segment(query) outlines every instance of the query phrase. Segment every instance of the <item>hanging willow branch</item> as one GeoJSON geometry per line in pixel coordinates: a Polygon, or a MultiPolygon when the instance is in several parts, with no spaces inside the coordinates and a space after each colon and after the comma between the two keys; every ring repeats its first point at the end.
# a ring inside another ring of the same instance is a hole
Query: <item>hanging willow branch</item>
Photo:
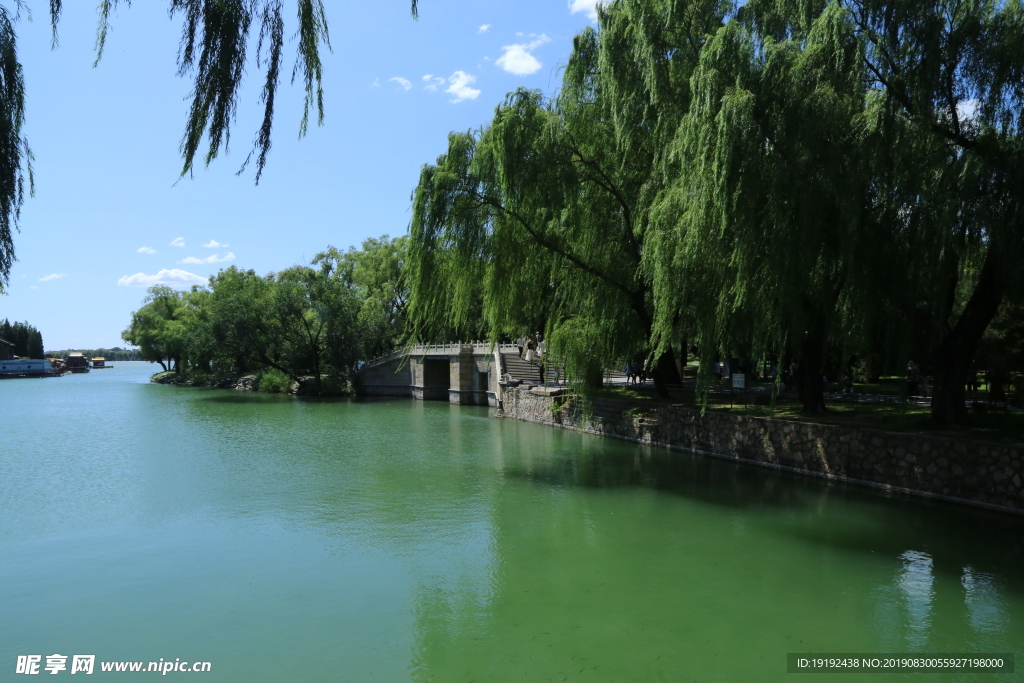
{"type": "MultiPolygon", "coordinates": [[[[259,24],[256,64],[265,74],[259,101],[263,106],[263,119],[254,139],[252,149],[239,170],[244,171],[255,154],[256,158],[255,181],[259,183],[271,146],[273,116],[283,57],[285,28],[282,0],[170,0],[170,17],[181,15],[183,21],[178,56],[178,75],[192,77],[191,105],[181,145],[183,159],[182,176],[190,174],[205,139],[206,151],[202,162],[207,165],[229,147],[231,128],[237,114],[238,100],[247,61],[247,48],[253,23],[259,24]]],[[[297,29],[295,33],[297,52],[291,80],[302,79],[305,92],[303,114],[299,128],[299,138],[307,134],[311,108],[315,109],[318,126],[324,119],[322,47],[331,48],[325,7],[322,0],[296,0],[297,29]]],[[[120,2],[131,5],[131,0],[101,0],[96,45],[96,62],[101,59],[108,35],[110,16],[120,2]]],[[[61,0],[51,0],[51,17],[55,27],[61,10],[61,0]]],[[[414,18],[418,16],[418,1],[411,0],[410,7],[414,18]]]]}
{"type": "MultiPolygon", "coordinates": [[[[178,75],[193,77],[192,101],[180,147],[183,158],[182,176],[190,174],[205,137],[204,165],[209,163],[229,147],[231,127],[234,122],[247,59],[247,47],[254,19],[259,24],[256,63],[264,72],[264,84],[258,101],[263,105],[263,119],[239,174],[256,154],[255,183],[260,180],[271,147],[273,115],[283,56],[285,28],[282,0],[169,0],[169,13],[172,18],[180,14],[183,20],[178,56],[178,75]]],[[[30,195],[33,187],[31,150],[21,130],[24,119],[24,87],[22,67],[17,57],[15,24],[25,6],[23,0],[8,0],[13,11],[0,4],[0,294],[4,291],[15,256],[13,239],[24,198],[26,176],[30,195]]],[[[322,46],[331,49],[323,0],[296,0],[297,22],[297,54],[291,81],[301,78],[305,90],[303,115],[299,127],[299,137],[306,135],[311,109],[315,107],[318,126],[324,119],[322,46]]],[[[131,6],[131,0],[103,0],[99,1],[94,66],[101,61],[109,33],[111,16],[120,4],[131,6]]],[[[63,7],[63,0],[49,0],[52,33],[51,46],[58,47],[58,26],[63,7]]],[[[410,0],[412,17],[418,18],[418,1],[410,0]]]]}
{"type": "MultiPolygon", "coordinates": [[[[32,154],[22,130],[24,120],[25,92],[22,67],[17,58],[14,24],[18,16],[0,5],[0,293],[8,283],[10,269],[15,257],[12,238],[17,228],[25,192],[25,179],[27,174],[30,195],[33,189],[32,154]]],[[[15,9],[20,10],[22,6],[18,1],[15,9]]]]}

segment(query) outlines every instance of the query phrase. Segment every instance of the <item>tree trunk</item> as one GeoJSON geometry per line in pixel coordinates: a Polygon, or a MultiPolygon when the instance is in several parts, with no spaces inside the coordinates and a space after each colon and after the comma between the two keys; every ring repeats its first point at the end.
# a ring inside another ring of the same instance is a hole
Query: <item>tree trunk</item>
{"type": "Polygon", "coordinates": [[[682,384],[685,379],[685,375],[684,368],[686,367],[688,359],[688,340],[684,338],[681,347],[681,358],[675,358],[675,364],[678,374],[680,384],[682,384]]]}
{"type": "MultiPolygon", "coordinates": [[[[671,377],[678,374],[675,368],[674,357],[670,349],[667,353],[662,355],[650,370],[651,375],[658,397],[666,399],[670,397],[667,387],[667,382],[671,381],[671,377]]],[[[653,328],[653,318],[647,310],[645,292],[642,290],[631,295],[631,304],[642,324],[646,341],[651,342],[653,328]]],[[[678,377],[674,382],[679,383],[678,377]]]]}
{"type": "Polygon", "coordinates": [[[801,352],[798,370],[797,384],[799,396],[802,403],[802,412],[809,414],[821,414],[827,411],[823,395],[822,369],[824,354],[824,341],[821,325],[807,331],[801,343],[801,352]]]}
{"type": "Polygon", "coordinates": [[[662,354],[650,369],[650,375],[653,381],[658,397],[666,399],[669,398],[668,383],[681,384],[681,379],[679,376],[674,354],[670,348],[669,350],[662,354]]]}
{"type": "Polygon", "coordinates": [[[935,386],[931,408],[931,418],[933,423],[940,426],[966,422],[968,418],[965,393],[967,375],[983,334],[995,316],[1003,297],[1002,287],[997,272],[995,248],[991,243],[986,260],[973,293],[957,323],[943,338],[936,353],[935,362],[935,386]]]}

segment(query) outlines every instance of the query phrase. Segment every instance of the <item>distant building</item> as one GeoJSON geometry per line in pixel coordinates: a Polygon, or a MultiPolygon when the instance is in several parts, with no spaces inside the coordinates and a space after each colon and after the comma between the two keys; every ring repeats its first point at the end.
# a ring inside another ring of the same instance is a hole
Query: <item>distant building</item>
{"type": "Polygon", "coordinates": [[[88,358],[79,352],[74,352],[69,354],[65,362],[65,368],[69,370],[73,373],[86,373],[90,371],[90,363],[88,358]]]}
{"type": "Polygon", "coordinates": [[[52,376],[56,375],[52,362],[48,360],[32,359],[8,359],[4,360],[0,360],[0,378],[19,377],[41,377],[52,376]]]}

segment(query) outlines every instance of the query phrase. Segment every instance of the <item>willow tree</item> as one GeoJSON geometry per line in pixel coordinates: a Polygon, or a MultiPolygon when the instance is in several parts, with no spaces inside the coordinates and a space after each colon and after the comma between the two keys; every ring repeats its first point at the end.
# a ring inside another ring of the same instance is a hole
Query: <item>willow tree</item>
{"type": "MultiPolygon", "coordinates": [[[[169,16],[181,19],[182,31],[177,59],[179,76],[192,78],[191,103],[180,148],[183,159],[182,176],[190,174],[205,142],[204,162],[208,164],[228,147],[247,65],[253,62],[262,72],[262,88],[259,98],[264,113],[250,152],[242,164],[241,173],[255,156],[255,179],[258,184],[271,147],[275,103],[285,58],[284,49],[286,25],[283,0],[168,0],[169,16]],[[255,59],[248,49],[255,38],[255,59]]],[[[22,67],[17,56],[15,24],[28,5],[24,0],[14,0],[0,5],[0,294],[6,285],[15,256],[13,240],[26,190],[32,190],[31,152],[22,130],[25,108],[25,90],[22,67]]],[[[322,0],[294,0],[296,49],[290,80],[301,79],[304,89],[304,107],[299,126],[300,137],[306,133],[311,112],[321,125],[324,117],[321,48],[330,46],[326,12],[322,0]]],[[[120,4],[131,5],[131,0],[100,0],[96,48],[96,65],[101,59],[106,44],[111,16],[120,4]]],[[[58,42],[57,30],[63,6],[62,0],[50,0],[49,5],[54,48],[58,42]]],[[[417,0],[411,0],[412,15],[417,15],[417,0]]]]}
{"type": "Polygon", "coordinates": [[[730,20],[705,46],[691,86],[695,99],[679,128],[669,172],[675,180],[659,200],[658,227],[647,259],[658,291],[660,327],[665,330],[681,308],[691,307],[698,320],[698,344],[705,367],[741,335],[757,354],[792,352],[799,361],[798,384],[805,412],[824,411],[822,373],[826,344],[846,319],[856,318],[862,300],[857,290],[878,244],[878,226],[871,218],[871,181],[864,151],[868,138],[864,115],[867,104],[862,45],[846,12],[832,4],[821,13],[789,24],[780,40],[741,19],[730,20]]]}
{"type": "Polygon", "coordinates": [[[904,0],[847,0],[844,4],[868,48],[863,62],[874,88],[885,94],[887,113],[885,123],[908,134],[891,136],[896,144],[930,145],[940,162],[906,194],[917,197],[901,209],[904,216],[927,214],[932,220],[923,221],[928,234],[914,260],[907,286],[921,291],[925,311],[931,315],[934,344],[935,389],[931,416],[938,425],[967,420],[964,386],[979,343],[1003,302],[1022,297],[1021,261],[1024,256],[1024,140],[1024,5],[1018,0],[935,0],[923,3],[904,0]]]}
{"type": "Polygon", "coordinates": [[[185,297],[188,295],[166,286],[158,285],[150,288],[141,308],[133,312],[130,324],[122,333],[122,339],[131,345],[139,347],[140,355],[145,361],[158,362],[165,371],[180,369],[186,344],[187,332],[183,324],[185,297]]]}
{"type": "Polygon", "coordinates": [[[654,308],[650,284],[642,269],[650,205],[663,181],[655,161],[663,146],[664,129],[655,122],[678,120],[689,102],[687,70],[694,68],[707,27],[721,25],[720,3],[690,3],[638,0],[614,3],[599,11],[601,34],[588,28],[576,37],[559,95],[549,100],[536,91],[518,90],[496,109],[492,122],[480,131],[451,134],[447,153],[423,169],[414,197],[410,252],[411,313],[414,326],[440,322],[457,325],[468,318],[482,289],[482,314],[491,337],[517,336],[542,315],[551,353],[565,362],[567,378],[579,389],[592,389],[606,366],[623,357],[646,357],[653,361],[655,387],[666,394],[666,381],[678,376],[670,351],[653,357],[654,308]],[[635,68],[637,55],[647,54],[652,44],[659,45],[643,65],[657,73],[647,89],[635,68]]]}
{"type": "MultiPolygon", "coordinates": [[[[469,320],[481,290],[486,329],[493,338],[515,336],[534,327],[541,313],[546,317],[550,352],[565,357],[568,377],[582,384],[599,376],[605,362],[638,350],[650,325],[643,283],[637,278],[640,251],[630,226],[630,209],[615,196],[619,185],[613,171],[580,148],[587,143],[607,144],[609,131],[580,140],[569,131],[555,103],[545,101],[540,92],[519,90],[498,107],[490,126],[476,133],[451,134],[447,153],[432,166],[424,166],[414,198],[410,253],[411,311],[416,328],[443,323],[457,328],[469,320]]],[[[591,129],[600,128],[602,121],[591,120],[591,129]]]]}
{"type": "MultiPolygon", "coordinates": [[[[0,295],[4,292],[9,280],[10,269],[15,259],[12,234],[18,229],[18,221],[28,182],[28,192],[32,191],[32,155],[27,140],[22,132],[25,112],[25,91],[22,66],[17,58],[15,24],[17,17],[5,6],[0,5],[0,295]]],[[[16,3],[16,9],[21,9],[20,3],[16,3]]]]}

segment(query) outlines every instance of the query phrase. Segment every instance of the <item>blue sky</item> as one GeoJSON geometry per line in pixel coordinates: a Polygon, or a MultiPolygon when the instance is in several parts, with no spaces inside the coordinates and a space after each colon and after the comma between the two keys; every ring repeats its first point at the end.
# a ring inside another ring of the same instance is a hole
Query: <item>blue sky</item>
{"type": "Polygon", "coordinates": [[[507,93],[521,86],[554,92],[571,49],[573,35],[593,22],[593,0],[421,0],[419,21],[410,19],[408,0],[326,0],[333,50],[325,56],[326,121],[297,140],[303,90],[285,83],[279,93],[272,152],[259,186],[254,186],[252,173],[234,175],[248,152],[259,121],[259,72],[251,63],[229,154],[179,182],[179,144],[187,110],[190,81],[175,76],[180,22],[167,19],[167,2],[150,0],[117,11],[102,62],[94,69],[95,2],[65,2],[58,49],[52,51],[46,1],[28,0],[35,19],[22,18],[17,30],[28,95],[26,133],[35,156],[36,193],[24,206],[8,294],[0,297],[0,318],[29,322],[41,330],[47,349],[124,346],[119,335],[152,282],[201,281],[229,264],[266,273],[307,261],[330,244],[344,249],[369,237],[407,233],[411,195],[421,166],[444,152],[448,132],[483,126],[507,93]]]}

